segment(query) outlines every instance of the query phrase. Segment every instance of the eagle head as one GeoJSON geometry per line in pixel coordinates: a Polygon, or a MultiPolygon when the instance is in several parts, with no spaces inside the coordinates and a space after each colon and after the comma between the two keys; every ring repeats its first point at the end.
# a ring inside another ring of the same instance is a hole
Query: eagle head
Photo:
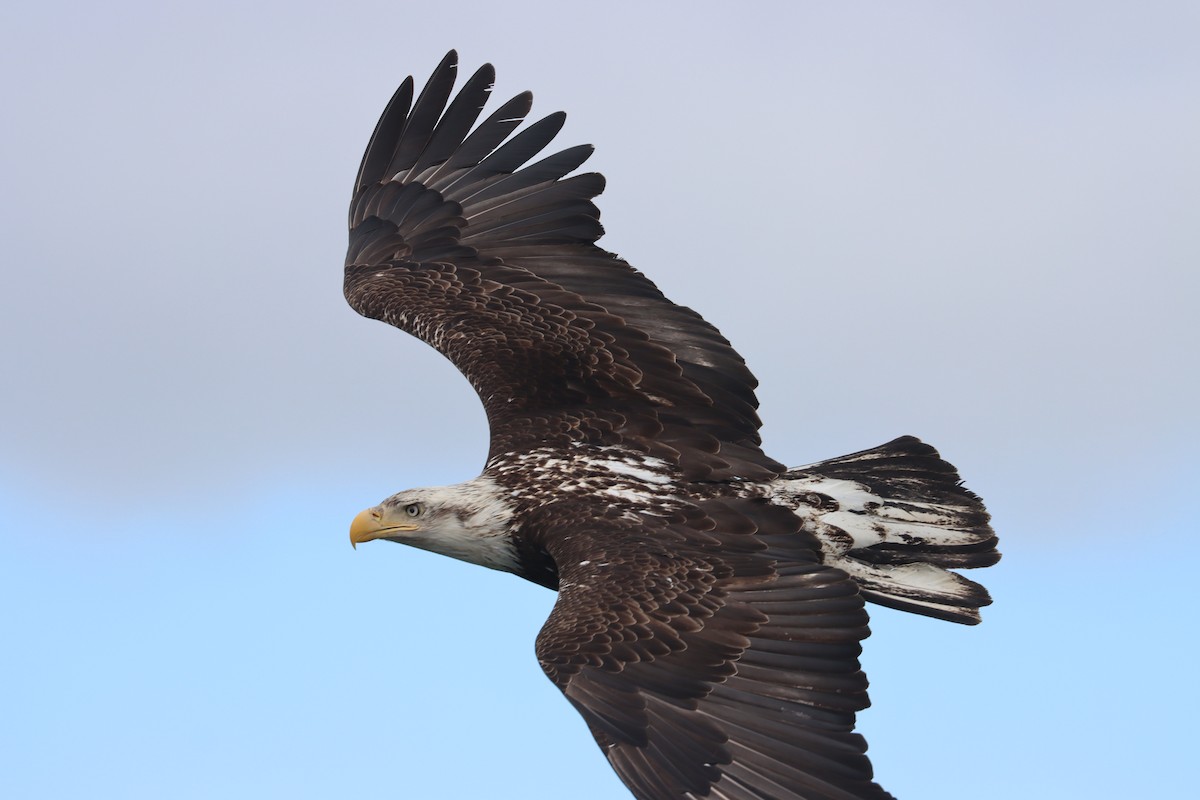
{"type": "Polygon", "coordinates": [[[450,486],[406,490],[389,497],[378,505],[360,512],[350,526],[351,545],[379,539],[397,542],[494,569],[513,572],[517,567],[517,557],[510,522],[514,511],[498,486],[488,478],[480,478],[450,486]]]}

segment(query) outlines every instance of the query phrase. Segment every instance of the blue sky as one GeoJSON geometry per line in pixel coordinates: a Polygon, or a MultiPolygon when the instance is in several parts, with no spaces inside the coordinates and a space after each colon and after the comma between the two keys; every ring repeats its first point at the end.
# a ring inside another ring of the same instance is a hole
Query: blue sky
{"type": "Polygon", "coordinates": [[[448,48],[459,48],[465,67],[496,63],[498,99],[532,88],[536,115],[567,110],[561,144],[595,143],[591,167],[606,173],[604,242],[719,326],[758,374],[768,452],[798,465],[915,433],[940,448],[993,510],[1006,559],[982,575],[997,601],[972,630],[878,608],[864,657],[875,705],[861,717],[879,780],[900,798],[1181,796],[1198,702],[1190,680],[1189,550],[1196,468],[1200,142],[1200,13],[1189,3],[838,4],[731,13],[720,4],[611,4],[603,14],[547,3],[424,5],[367,2],[337,10],[313,3],[116,4],[52,3],[0,10],[0,77],[9,119],[0,131],[3,270],[0,280],[0,642],[0,795],[11,797],[189,798],[474,797],[625,797],[579,719],[537,668],[532,644],[554,595],[513,578],[388,544],[349,549],[345,532],[354,513],[399,489],[472,478],[487,448],[482,411],[466,383],[432,349],[350,311],[339,292],[349,186],[374,120],[404,75],[424,78],[448,48]]]}

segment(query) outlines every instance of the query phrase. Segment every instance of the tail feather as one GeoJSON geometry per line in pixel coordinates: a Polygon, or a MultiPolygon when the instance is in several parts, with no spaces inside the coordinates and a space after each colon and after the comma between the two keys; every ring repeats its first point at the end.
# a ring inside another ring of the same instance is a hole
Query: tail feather
{"type": "Polygon", "coordinates": [[[985,567],[998,562],[997,538],[989,524],[990,517],[979,497],[963,487],[956,469],[938,455],[936,449],[908,435],[872,449],[788,471],[772,485],[773,499],[794,508],[822,543],[826,563],[841,568],[858,582],[863,596],[872,602],[937,618],[969,624],[979,623],[979,608],[992,602],[983,586],[949,570],[985,567]]]}

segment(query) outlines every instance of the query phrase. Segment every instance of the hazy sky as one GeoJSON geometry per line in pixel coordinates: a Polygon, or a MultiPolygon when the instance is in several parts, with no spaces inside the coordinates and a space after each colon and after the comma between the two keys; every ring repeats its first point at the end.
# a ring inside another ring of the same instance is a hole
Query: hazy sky
{"type": "Polygon", "coordinates": [[[561,145],[596,144],[590,167],[606,174],[603,242],[723,329],[758,375],[768,453],[798,465],[914,433],[939,447],[992,508],[1006,560],[981,575],[997,601],[974,630],[878,609],[864,658],[876,707],[861,715],[879,780],[900,798],[1180,796],[1199,707],[1183,652],[1195,629],[1186,574],[1197,482],[1200,222],[1200,6],[1183,3],[775,3],[732,13],[727,3],[240,3],[41,3],[0,9],[0,225],[0,643],[0,796],[13,797],[187,798],[476,797],[612,799],[625,796],[575,713],[539,671],[532,644],[554,595],[517,579],[383,543],[351,551],[345,531],[353,514],[401,488],[472,478],[483,463],[487,434],[480,403],[450,364],[420,342],[353,313],[340,296],[346,204],[363,147],[384,104],[405,74],[423,81],[447,49],[458,48],[466,72],[489,60],[498,68],[495,103],[533,89],[535,116],[567,110],[561,145]]]}

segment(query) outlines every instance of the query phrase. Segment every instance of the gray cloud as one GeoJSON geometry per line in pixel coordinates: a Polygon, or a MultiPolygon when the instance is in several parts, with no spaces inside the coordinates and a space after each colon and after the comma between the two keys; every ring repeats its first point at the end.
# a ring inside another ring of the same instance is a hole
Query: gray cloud
{"type": "Polygon", "coordinates": [[[447,47],[459,47],[465,66],[496,62],[501,96],[533,88],[536,114],[563,108],[571,115],[560,143],[593,142],[610,187],[601,200],[609,246],[719,325],[759,374],[768,448],[780,459],[798,463],[916,432],[990,479],[1029,481],[1034,492],[1062,470],[1116,485],[1132,464],[1177,463],[1194,443],[1196,263],[1200,263],[1195,187],[1200,181],[1200,113],[1192,99],[1200,62],[1185,27],[1196,15],[1187,8],[1081,4],[1068,14],[1032,6],[1002,12],[915,6],[865,16],[847,9],[738,12],[627,7],[572,22],[552,6],[466,10],[473,23],[447,32],[440,13],[374,3],[347,16],[309,7],[273,14],[216,7],[17,12],[5,35],[3,162],[4,272],[0,308],[0,353],[8,380],[0,398],[0,473],[18,492],[77,495],[124,506],[306,475],[389,472],[422,466],[466,477],[482,462],[486,433],[476,399],[454,369],[413,339],[352,314],[339,295],[348,184],[374,120],[397,81],[412,71],[422,80],[447,47]]]}

